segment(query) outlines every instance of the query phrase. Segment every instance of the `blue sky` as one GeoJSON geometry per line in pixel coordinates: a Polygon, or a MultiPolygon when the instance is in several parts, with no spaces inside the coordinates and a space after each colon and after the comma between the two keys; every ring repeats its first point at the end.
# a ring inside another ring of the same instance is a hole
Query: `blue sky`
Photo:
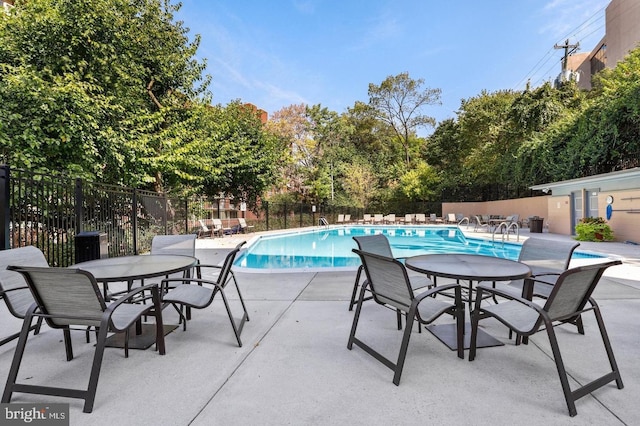
{"type": "Polygon", "coordinates": [[[236,99],[254,104],[270,113],[293,104],[321,105],[341,114],[357,101],[368,102],[368,83],[379,84],[388,76],[406,72],[414,79],[425,79],[425,87],[442,89],[442,105],[430,107],[424,111],[438,120],[455,117],[460,101],[480,94],[482,90],[523,89],[528,79],[536,86],[555,78],[560,71],[561,50],[554,49],[554,44],[581,42],[580,52],[589,52],[605,34],[604,10],[610,0],[270,0],[182,0],[183,6],[176,18],[183,20],[191,35],[200,34],[202,39],[197,56],[208,61],[206,73],[212,76],[213,103],[225,104],[236,99]]]}

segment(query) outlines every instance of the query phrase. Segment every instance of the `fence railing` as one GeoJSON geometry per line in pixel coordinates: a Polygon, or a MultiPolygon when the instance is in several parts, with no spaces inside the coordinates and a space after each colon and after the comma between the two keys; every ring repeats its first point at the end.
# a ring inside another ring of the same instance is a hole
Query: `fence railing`
{"type": "Polygon", "coordinates": [[[0,170],[0,249],[34,245],[42,250],[51,266],[67,266],[75,263],[75,236],[84,231],[99,231],[107,234],[109,257],[136,254],[147,251],[154,235],[169,233],[184,233],[187,229],[187,203],[185,199],[168,197],[153,192],[86,181],[61,175],[36,173],[1,165],[0,170]]]}

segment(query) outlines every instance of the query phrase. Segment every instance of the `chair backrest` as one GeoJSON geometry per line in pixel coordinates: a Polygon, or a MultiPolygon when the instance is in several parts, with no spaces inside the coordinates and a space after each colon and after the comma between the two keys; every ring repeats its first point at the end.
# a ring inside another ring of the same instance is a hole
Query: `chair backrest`
{"type": "Polygon", "coordinates": [[[243,218],[238,218],[238,223],[241,229],[247,228],[247,224],[245,219],[243,218]]]}
{"type": "Polygon", "coordinates": [[[413,215],[411,214],[405,214],[405,220],[404,218],[405,223],[409,223],[412,222],[413,218],[413,215]]]}
{"type": "Polygon", "coordinates": [[[51,328],[61,328],[69,325],[100,326],[101,319],[106,306],[95,278],[89,272],[77,269],[40,267],[10,266],[11,270],[21,273],[24,277],[42,314],[48,315],[45,319],[51,328]]]}
{"type": "Polygon", "coordinates": [[[209,232],[209,228],[208,227],[201,218],[199,221],[199,222],[201,226],[201,230],[204,232],[209,232]]]}
{"type": "Polygon", "coordinates": [[[381,214],[374,214],[374,222],[382,222],[383,220],[383,215],[381,214]]]}
{"type": "Polygon", "coordinates": [[[416,214],[415,217],[415,219],[417,223],[421,223],[426,222],[426,218],[425,214],[416,214]]]}
{"type": "MultiPolygon", "coordinates": [[[[229,280],[231,272],[232,267],[236,256],[246,242],[247,241],[242,241],[231,250],[226,256],[220,271],[217,282],[220,286],[224,288],[229,280]]],[[[217,290],[212,293],[217,293],[217,290]]]]}
{"type": "Polygon", "coordinates": [[[151,254],[177,255],[181,255],[195,257],[195,250],[196,234],[187,234],[185,235],[157,235],[152,239],[151,254]]]}
{"type": "Polygon", "coordinates": [[[580,243],[573,241],[553,241],[537,238],[529,238],[523,243],[518,260],[532,267],[534,275],[542,271],[555,272],[560,272],[567,269],[573,253],[580,243]]]}
{"type": "Polygon", "coordinates": [[[447,217],[447,221],[452,222],[456,222],[456,214],[454,213],[449,213],[447,217]]]}
{"type": "Polygon", "coordinates": [[[588,265],[570,269],[562,273],[555,284],[543,309],[548,312],[551,320],[560,320],[570,318],[583,309],[591,296],[603,273],[609,267],[623,263],[617,260],[601,263],[588,265]]]}
{"type": "Polygon", "coordinates": [[[338,214],[337,219],[337,223],[343,223],[344,221],[344,214],[338,214]]]}
{"type": "Polygon", "coordinates": [[[346,214],[344,218],[345,223],[346,222],[350,222],[351,218],[351,215],[350,214],[346,214]]]}
{"type": "Polygon", "coordinates": [[[400,262],[393,258],[355,249],[352,251],[360,256],[367,278],[370,289],[374,299],[377,303],[390,305],[396,308],[406,312],[408,311],[413,299],[413,294],[405,266],[400,262]]]}
{"type": "Polygon", "coordinates": [[[388,257],[394,257],[388,240],[386,236],[382,234],[374,234],[376,235],[362,236],[352,237],[358,245],[358,249],[365,252],[372,253],[383,256],[388,257]]]}
{"type": "Polygon", "coordinates": [[[214,230],[217,230],[222,229],[223,225],[221,219],[217,218],[213,218],[215,219],[212,219],[212,224],[214,228],[214,230]]]}
{"type": "Polygon", "coordinates": [[[34,246],[23,247],[5,250],[0,251],[0,291],[11,314],[16,317],[23,319],[28,309],[33,304],[34,299],[23,276],[19,273],[11,270],[6,270],[9,265],[25,266],[48,267],[48,263],[41,250],[34,246]]]}

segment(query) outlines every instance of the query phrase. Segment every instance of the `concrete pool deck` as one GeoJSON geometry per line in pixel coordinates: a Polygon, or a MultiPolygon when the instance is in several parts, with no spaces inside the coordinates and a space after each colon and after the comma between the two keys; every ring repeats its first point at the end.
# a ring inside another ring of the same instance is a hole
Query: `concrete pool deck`
{"type": "MultiPolygon", "coordinates": [[[[621,391],[612,383],[577,401],[578,416],[569,417],[545,332],[536,334],[529,345],[514,346],[504,326],[488,320],[484,329],[505,343],[502,347],[480,349],[475,361],[461,360],[430,333],[413,331],[400,387],[392,384],[392,372],[360,349],[347,350],[346,344],[354,313],[346,310],[356,272],[308,272],[304,273],[236,274],[251,317],[242,332],[243,346],[238,348],[220,300],[204,311],[195,311],[186,332],[179,329],[166,336],[167,355],[161,356],[151,350],[132,351],[126,360],[121,349],[106,350],[93,413],[82,414],[82,401],[15,393],[12,402],[69,402],[71,425],[311,425],[462,424],[487,425],[588,424],[627,425],[640,424],[640,364],[637,356],[640,345],[640,247],[621,243],[582,243],[580,250],[610,253],[622,257],[625,264],[609,269],[596,291],[625,386],[621,391]]],[[[20,379],[41,383],[47,381],[85,387],[94,346],[84,343],[84,333],[73,333],[75,360],[66,363],[61,332],[44,327],[40,335],[30,337],[20,379]]],[[[606,359],[592,313],[585,316],[586,335],[578,335],[572,326],[558,327],[558,335],[572,383],[585,383],[606,370],[606,359]]],[[[401,334],[395,328],[395,313],[370,303],[364,305],[359,335],[390,357],[397,356],[401,334]]],[[[198,240],[196,253],[203,263],[218,263],[232,246],[257,234],[198,240]]],[[[0,336],[19,330],[21,322],[9,315],[3,303],[0,307],[0,336]]],[[[0,347],[0,382],[4,384],[15,346],[15,341],[0,347]]],[[[177,317],[170,308],[164,311],[166,323],[177,323],[177,317]]],[[[543,233],[534,236],[551,240],[570,238],[543,233]]],[[[236,299],[231,308],[239,313],[236,299]]]]}

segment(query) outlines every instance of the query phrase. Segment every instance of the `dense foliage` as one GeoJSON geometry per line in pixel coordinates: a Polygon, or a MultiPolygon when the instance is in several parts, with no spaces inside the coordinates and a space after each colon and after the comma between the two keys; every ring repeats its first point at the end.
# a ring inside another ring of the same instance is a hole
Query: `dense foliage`
{"type": "Polygon", "coordinates": [[[237,101],[224,106],[211,104],[204,62],[195,59],[200,37],[189,38],[188,29],[173,17],[179,7],[168,0],[18,0],[14,9],[0,15],[0,162],[42,171],[57,170],[92,179],[177,193],[228,194],[252,203],[262,198],[337,204],[399,212],[416,202],[477,201],[531,195],[528,186],[639,166],[640,152],[640,48],[630,53],[624,61],[596,76],[591,92],[581,91],[572,81],[557,89],[548,84],[518,92],[507,90],[484,92],[461,101],[456,117],[436,124],[428,113],[439,104],[440,89],[424,88],[424,81],[402,73],[368,85],[369,102],[358,101],[341,114],[319,105],[291,105],[273,113],[264,126],[255,108],[237,101]],[[421,129],[435,126],[429,137],[419,137],[421,129]]]}

